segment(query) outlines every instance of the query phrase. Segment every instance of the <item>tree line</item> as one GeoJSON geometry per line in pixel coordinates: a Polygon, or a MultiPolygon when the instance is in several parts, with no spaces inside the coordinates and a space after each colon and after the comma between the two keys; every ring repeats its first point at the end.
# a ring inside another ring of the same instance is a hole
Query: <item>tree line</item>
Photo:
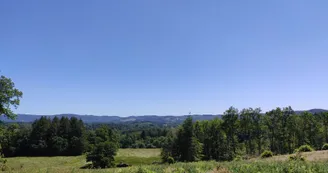
{"type": "Polygon", "coordinates": [[[21,156],[68,156],[81,155],[85,151],[86,147],[85,134],[85,130],[84,123],[80,120],[74,117],[69,119],[66,117],[59,118],[55,117],[52,119],[45,117],[41,117],[41,118],[33,122],[31,128],[27,126],[20,126],[16,124],[12,124],[3,129],[1,139],[2,152],[6,157],[21,156]]]}
{"type": "Polygon", "coordinates": [[[0,143],[2,147],[2,153],[5,157],[24,156],[69,156],[80,155],[91,150],[92,146],[95,142],[96,131],[104,126],[115,131],[118,144],[118,147],[123,148],[161,148],[166,140],[166,136],[169,130],[168,128],[148,123],[115,124],[86,124],[81,120],[74,117],[58,117],[50,118],[44,116],[30,124],[31,123],[7,123],[0,127],[0,143]]]}
{"type": "Polygon", "coordinates": [[[291,107],[279,108],[274,109],[263,114],[260,108],[255,109],[251,108],[239,110],[231,106],[223,115],[221,119],[217,118],[213,120],[193,122],[191,117],[187,118],[182,125],[170,132],[167,137],[167,141],[163,147],[162,156],[163,161],[168,162],[173,160],[178,161],[190,161],[207,160],[228,161],[232,160],[238,156],[257,156],[265,150],[270,150],[276,154],[282,154],[293,153],[295,149],[303,145],[308,145],[320,150],[324,143],[328,143],[328,112],[322,112],[313,114],[309,112],[304,112],[300,114],[296,114],[291,107]]]}

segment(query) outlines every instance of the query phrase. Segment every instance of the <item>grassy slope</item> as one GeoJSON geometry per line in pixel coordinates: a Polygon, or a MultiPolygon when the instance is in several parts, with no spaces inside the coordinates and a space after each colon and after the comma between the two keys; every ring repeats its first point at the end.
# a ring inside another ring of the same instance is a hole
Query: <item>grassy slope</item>
{"type": "Polygon", "coordinates": [[[132,164],[133,166],[129,168],[120,168],[97,170],[78,169],[82,166],[86,164],[84,156],[70,157],[25,157],[9,158],[8,163],[10,167],[14,168],[14,172],[38,172],[61,173],[75,172],[96,173],[106,172],[129,173],[137,172],[140,169],[147,170],[147,173],[176,172],[190,172],[201,173],[205,172],[214,173],[224,173],[233,172],[244,173],[260,172],[264,173],[269,172],[298,172],[302,173],[309,172],[328,172],[328,164],[324,163],[328,160],[328,151],[320,151],[305,153],[302,154],[310,161],[316,161],[314,162],[287,162],[288,155],[277,156],[267,159],[258,159],[246,161],[234,162],[226,162],[220,163],[211,161],[209,162],[185,163],[179,163],[171,165],[144,165],[141,167],[137,165],[142,164],[150,164],[154,161],[158,161],[160,150],[158,149],[120,149],[116,158],[116,162],[124,161],[124,162],[132,164]]]}

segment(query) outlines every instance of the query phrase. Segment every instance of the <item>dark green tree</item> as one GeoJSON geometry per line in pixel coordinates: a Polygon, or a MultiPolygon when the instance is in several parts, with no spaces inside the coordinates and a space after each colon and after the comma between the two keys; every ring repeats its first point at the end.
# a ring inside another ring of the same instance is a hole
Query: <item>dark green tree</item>
{"type": "Polygon", "coordinates": [[[62,144],[63,139],[62,138],[58,136],[59,132],[60,126],[59,118],[55,116],[52,120],[51,124],[48,131],[48,141],[47,146],[48,144],[49,153],[52,155],[61,155],[64,150],[65,150],[67,146],[64,144],[62,144]],[[62,146],[65,145],[65,148],[62,146]]]}
{"type": "Polygon", "coordinates": [[[264,123],[264,118],[262,114],[261,113],[261,109],[259,108],[257,108],[253,110],[253,112],[249,115],[251,115],[252,123],[253,123],[252,136],[254,138],[256,145],[257,149],[257,153],[258,155],[262,153],[264,151],[263,147],[264,149],[266,142],[266,129],[264,123]]]}
{"type": "Polygon", "coordinates": [[[236,154],[237,146],[237,139],[236,141],[239,124],[239,119],[238,121],[239,115],[238,109],[234,108],[235,107],[230,107],[229,109],[225,111],[223,116],[222,117],[223,122],[223,126],[225,130],[227,137],[227,143],[228,147],[227,152],[228,150],[229,155],[231,155],[231,158],[234,158],[236,154]]]}
{"type": "Polygon", "coordinates": [[[41,156],[42,155],[49,155],[48,145],[48,132],[51,125],[51,120],[48,118],[44,116],[37,120],[32,124],[31,139],[31,146],[32,150],[31,152],[32,154],[41,156]]]}
{"type": "Polygon", "coordinates": [[[205,133],[204,148],[204,154],[206,159],[211,160],[213,159],[219,161],[233,160],[232,156],[228,151],[229,146],[227,144],[227,137],[223,127],[223,121],[220,119],[216,118],[216,119],[209,121],[204,128],[206,129],[204,135],[205,133]]]}
{"type": "Polygon", "coordinates": [[[83,122],[74,117],[73,116],[70,120],[70,124],[69,139],[69,144],[68,149],[69,155],[81,155],[84,151],[86,147],[85,134],[85,130],[83,122]]]}
{"type": "Polygon", "coordinates": [[[183,161],[189,161],[187,162],[193,161],[197,161],[201,159],[202,147],[202,145],[195,136],[194,131],[192,119],[191,117],[188,117],[183,123],[181,127],[178,129],[177,136],[177,142],[179,146],[180,160],[183,161]]]}

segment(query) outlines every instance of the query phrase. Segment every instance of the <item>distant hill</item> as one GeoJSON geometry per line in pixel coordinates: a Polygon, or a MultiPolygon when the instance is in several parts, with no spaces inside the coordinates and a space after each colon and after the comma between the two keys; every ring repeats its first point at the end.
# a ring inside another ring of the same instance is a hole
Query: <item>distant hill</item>
{"type": "MultiPolygon", "coordinates": [[[[75,117],[79,119],[81,119],[86,123],[115,123],[134,122],[147,122],[163,124],[174,124],[183,122],[189,115],[175,116],[160,116],[154,115],[132,116],[125,117],[113,116],[102,116],[88,115],[66,114],[61,114],[57,115],[44,115],[52,118],[56,116],[59,117],[65,116],[68,117],[75,117]]],[[[39,119],[42,115],[23,114],[18,114],[16,119],[15,120],[11,120],[7,119],[2,116],[0,117],[0,121],[9,122],[32,122],[37,119],[39,119]]],[[[220,115],[190,115],[192,116],[194,120],[210,120],[215,118],[216,117],[220,118],[222,116],[220,115]]]]}
{"type": "Polygon", "coordinates": [[[328,112],[328,110],[322,109],[310,109],[310,110],[296,111],[295,112],[296,114],[300,114],[304,112],[309,112],[313,114],[318,113],[324,112],[328,112]]]}
{"type": "MultiPolygon", "coordinates": [[[[114,123],[135,122],[147,122],[165,124],[178,124],[184,121],[189,115],[173,116],[160,116],[154,115],[132,116],[125,117],[113,116],[102,116],[88,115],[66,114],[61,114],[57,115],[45,115],[51,118],[55,116],[60,117],[64,116],[69,117],[78,117],[76,118],[81,119],[86,123],[114,123]]],[[[18,114],[16,120],[11,120],[7,119],[2,116],[0,117],[0,121],[9,122],[32,122],[37,119],[38,119],[42,116],[40,115],[22,114],[18,114]]],[[[216,115],[206,114],[204,115],[191,115],[194,120],[210,120],[216,118],[216,117],[221,118],[222,115],[216,115]]],[[[322,109],[311,109],[306,111],[310,112],[313,113],[328,112],[328,110],[322,109]]],[[[300,114],[305,111],[295,111],[296,114],[300,114]]]]}

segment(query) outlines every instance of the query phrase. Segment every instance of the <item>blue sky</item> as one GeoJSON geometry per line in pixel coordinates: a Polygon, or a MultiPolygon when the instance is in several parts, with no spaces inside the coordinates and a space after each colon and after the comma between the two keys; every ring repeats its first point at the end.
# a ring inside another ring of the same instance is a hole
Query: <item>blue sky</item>
{"type": "Polygon", "coordinates": [[[221,113],[232,105],[240,109],[248,107],[260,107],[265,111],[277,107],[290,105],[296,110],[314,108],[327,108],[328,90],[328,68],[328,1],[288,0],[277,0],[273,1],[253,0],[222,1],[214,0],[201,1],[185,0],[170,0],[164,1],[144,0],[110,1],[106,0],[90,1],[78,0],[34,1],[0,1],[0,73],[13,79],[17,87],[25,93],[17,113],[50,114],[69,113],[122,116],[151,114],[166,115],[221,113]]]}

